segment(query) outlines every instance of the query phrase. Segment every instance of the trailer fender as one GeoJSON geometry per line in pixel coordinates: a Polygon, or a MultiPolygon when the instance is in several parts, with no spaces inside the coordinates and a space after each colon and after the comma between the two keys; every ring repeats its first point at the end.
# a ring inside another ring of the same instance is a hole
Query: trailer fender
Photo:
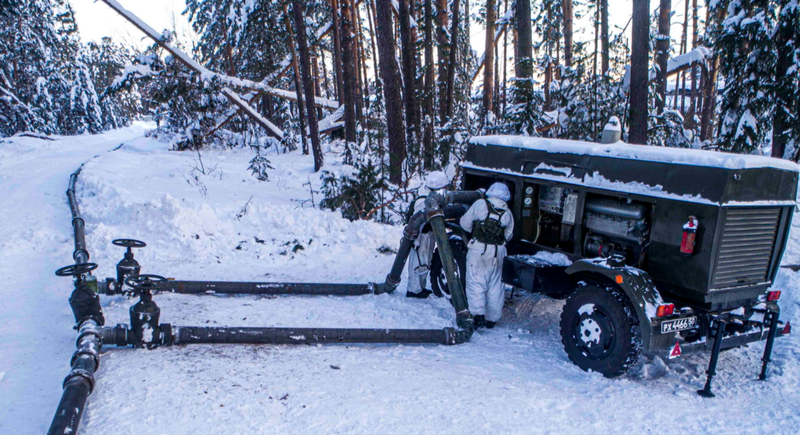
{"type": "Polygon", "coordinates": [[[651,337],[653,333],[651,319],[655,318],[657,307],[664,303],[653,282],[645,271],[628,266],[614,267],[609,265],[607,259],[582,259],[575,262],[564,271],[578,282],[583,280],[599,282],[603,284],[612,284],[622,289],[632,303],[640,324],[642,335],[642,343],[644,352],[650,350],[651,337]]]}

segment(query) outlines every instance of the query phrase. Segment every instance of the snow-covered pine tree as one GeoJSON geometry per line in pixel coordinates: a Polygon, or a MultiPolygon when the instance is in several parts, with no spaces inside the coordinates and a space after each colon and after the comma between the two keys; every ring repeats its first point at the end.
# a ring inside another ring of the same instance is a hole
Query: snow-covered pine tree
{"type": "Polygon", "coordinates": [[[72,134],[86,131],[97,132],[103,128],[101,110],[91,77],[81,56],[81,47],[73,12],[69,3],[62,0],[19,0],[7,7],[5,14],[0,14],[0,118],[0,134],[9,135],[22,131],[31,130],[47,134],[53,133],[72,134]]]}
{"type": "Polygon", "coordinates": [[[797,162],[800,157],[800,7],[797,0],[779,0],[780,8],[775,34],[778,55],[773,93],[776,98],[773,119],[772,146],[772,156],[780,158],[791,158],[797,162]]]}
{"type": "Polygon", "coordinates": [[[725,85],[722,93],[718,131],[714,144],[720,149],[743,153],[759,153],[766,143],[772,122],[771,115],[774,99],[770,92],[777,59],[773,36],[778,12],[775,0],[731,0],[710,3],[709,14],[717,14],[717,8],[725,8],[726,14],[721,26],[712,28],[715,32],[712,36],[716,52],[720,57],[720,72],[723,76],[725,85]]]}
{"type": "Polygon", "coordinates": [[[130,48],[116,43],[110,37],[104,37],[99,44],[92,42],[88,43],[84,52],[84,61],[90,70],[95,89],[100,96],[103,116],[103,129],[117,128],[126,125],[142,113],[143,109],[140,96],[136,86],[116,92],[107,92],[111,86],[127,65],[133,61],[134,54],[130,48]]]}

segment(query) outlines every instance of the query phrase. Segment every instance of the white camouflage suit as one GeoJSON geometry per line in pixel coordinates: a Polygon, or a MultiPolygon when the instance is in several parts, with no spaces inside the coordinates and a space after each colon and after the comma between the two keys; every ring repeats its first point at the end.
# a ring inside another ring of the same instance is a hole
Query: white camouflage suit
{"type": "MultiPolygon", "coordinates": [[[[501,318],[505,297],[504,286],[501,280],[503,260],[507,253],[505,245],[487,245],[472,238],[468,245],[466,280],[466,291],[470,312],[474,315],[485,315],[487,321],[496,322],[501,318]]],[[[514,220],[505,200],[490,196],[493,191],[490,187],[487,199],[498,212],[503,212],[500,218],[500,224],[504,229],[504,234],[506,241],[511,240],[513,234],[514,220]]],[[[487,217],[489,212],[485,200],[480,200],[475,202],[460,220],[461,227],[468,232],[472,232],[475,221],[484,221],[487,217]]],[[[505,197],[510,199],[506,188],[505,197]]]]}
{"type": "MultiPolygon", "coordinates": [[[[420,233],[415,242],[409,255],[408,272],[408,281],[407,290],[411,293],[419,293],[424,289],[423,284],[427,282],[432,258],[435,247],[435,239],[432,231],[427,233],[420,233]]],[[[425,210],[425,197],[421,197],[415,200],[413,211],[417,212],[425,210]]]]}

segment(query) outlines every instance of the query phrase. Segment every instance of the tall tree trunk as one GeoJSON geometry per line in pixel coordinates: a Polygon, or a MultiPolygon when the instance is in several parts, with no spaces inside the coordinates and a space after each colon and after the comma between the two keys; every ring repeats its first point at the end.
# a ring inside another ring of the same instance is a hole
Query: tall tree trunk
{"type": "Polygon", "coordinates": [[[446,121],[445,110],[446,89],[447,63],[450,42],[447,35],[448,15],[447,8],[448,0],[436,0],[437,18],[437,26],[436,30],[437,40],[437,53],[438,61],[437,82],[438,108],[439,125],[443,125],[446,121]]]}
{"type": "Polygon", "coordinates": [[[663,113],[665,108],[667,95],[667,62],[669,57],[670,37],[670,26],[671,0],[660,0],[659,27],[659,35],[656,44],[656,57],[658,68],[656,78],[656,91],[657,95],[656,102],[656,108],[659,115],[663,113]]]}
{"type": "MultiPolygon", "coordinates": [[[[787,82],[787,73],[793,65],[795,49],[800,54],[800,38],[798,38],[799,31],[791,26],[800,26],[800,14],[796,10],[792,12],[785,12],[784,18],[776,33],[776,45],[778,53],[777,67],[775,73],[775,78],[777,83],[776,104],[773,117],[772,140],[772,147],[771,156],[777,158],[784,158],[788,139],[786,131],[790,126],[790,119],[799,116],[800,103],[793,99],[791,93],[785,86],[787,82]]],[[[784,8],[789,8],[788,1],[783,0],[784,8]]],[[[800,66],[795,64],[796,68],[800,66]]]]}
{"type": "MultiPolygon", "coordinates": [[[[685,114],[685,98],[686,72],[685,70],[680,73],[678,78],[676,81],[676,97],[673,106],[674,110],[678,108],[678,104],[677,100],[678,90],[680,90],[680,110],[682,114],[685,114]]],[[[684,54],[688,52],[688,34],[689,12],[689,0],[684,0],[685,5],[682,37],[680,47],[680,54],[684,54]]]]}
{"type": "MultiPolygon", "coordinates": [[[[691,90],[690,105],[687,117],[691,119],[691,125],[693,128],[696,124],[694,117],[697,112],[697,102],[699,95],[697,83],[698,77],[698,68],[697,63],[694,63],[691,69],[691,90]]],[[[693,12],[692,21],[692,49],[696,49],[698,45],[699,31],[699,20],[697,0],[692,0],[692,8],[693,12]]]]}
{"type": "Polygon", "coordinates": [[[419,123],[416,116],[416,54],[415,43],[412,33],[409,6],[409,0],[399,0],[399,7],[400,35],[402,50],[402,55],[404,90],[403,97],[404,97],[406,120],[406,135],[410,147],[416,147],[419,123]]]}
{"type": "Polygon", "coordinates": [[[460,22],[460,0],[453,0],[453,19],[451,25],[451,47],[448,53],[449,57],[447,65],[447,73],[446,82],[447,88],[445,102],[445,117],[449,119],[453,114],[454,98],[455,75],[458,47],[458,37],[460,22]]]}
{"type": "Polygon", "coordinates": [[[355,4],[355,0],[338,0],[342,2],[344,8],[343,13],[348,13],[350,18],[349,22],[350,32],[352,35],[351,41],[354,70],[354,86],[355,96],[354,94],[356,121],[360,121],[363,117],[364,110],[364,103],[362,91],[363,87],[363,83],[361,75],[360,42],[361,33],[359,25],[359,21],[355,4]]]}
{"type": "Polygon", "coordinates": [[[633,0],[632,29],[631,71],[629,128],[629,143],[645,145],[647,142],[648,118],[648,80],[649,32],[649,0],[633,0]]]}
{"type": "MultiPolygon", "coordinates": [[[[445,108],[444,112],[443,123],[447,123],[451,118],[453,114],[454,100],[455,72],[457,59],[458,45],[458,39],[460,16],[460,0],[453,0],[453,17],[451,27],[451,36],[450,47],[448,55],[446,82],[445,108]]],[[[442,167],[448,166],[451,149],[449,141],[443,141],[441,161],[442,161],[442,167]]]]}
{"type": "Polygon", "coordinates": [[[302,152],[305,156],[309,154],[309,150],[306,137],[306,126],[304,113],[304,101],[302,87],[300,68],[292,27],[287,5],[283,5],[284,17],[284,22],[289,40],[289,46],[291,47],[292,61],[292,67],[294,75],[295,89],[297,100],[297,110],[300,127],[300,132],[302,152]]]}
{"type": "Polygon", "coordinates": [[[484,116],[488,116],[490,112],[493,112],[494,70],[494,40],[496,7],[495,0],[486,0],[486,32],[485,43],[484,66],[483,101],[484,109],[484,116]]]}
{"type": "MultiPolygon", "coordinates": [[[[701,142],[710,139],[713,128],[713,119],[716,110],[717,90],[717,81],[719,66],[719,55],[715,52],[712,57],[703,80],[703,103],[701,119],[701,142]]],[[[706,27],[717,25],[722,21],[726,8],[719,6],[717,16],[713,16],[708,13],[706,27]]]]}
{"type": "Polygon", "coordinates": [[[517,33],[516,47],[515,52],[518,56],[515,60],[515,74],[517,79],[516,86],[528,90],[532,89],[533,65],[532,38],[531,11],[531,7],[530,0],[517,0],[515,14],[515,26],[517,33]]]}
{"type": "Polygon", "coordinates": [[[573,56],[573,0],[562,0],[562,8],[564,27],[564,55],[565,65],[568,69],[572,66],[573,56]]]}
{"type": "MultiPolygon", "coordinates": [[[[314,97],[322,97],[318,57],[313,55],[311,58],[311,66],[312,76],[314,87],[314,97]]],[[[322,107],[317,107],[317,117],[321,119],[323,115],[322,107]]]]}
{"type": "Polygon", "coordinates": [[[336,91],[337,99],[340,103],[344,103],[343,86],[344,88],[342,66],[341,27],[339,17],[340,10],[339,12],[338,0],[330,0],[331,12],[332,17],[334,54],[333,55],[333,62],[335,77],[336,91]]]}
{"type": "Polygon", "coordinates": [[[402,83],[398,64],[395,55],[396,42],[393,32],[392,9],[391,0],[376,0],[376,29],[378,38],[378,49],[380,53],[379,73],[383,86],[387,124],[390,159],[389,171],[390,175],[390,182],[399,185],[402,180],[402,164],[406,154],[405,129],[403,115],[403,101],[401,95],[402,83]]]}
{"type": "Polygon", "coordinates": [[[610,68],[609,57],[610,56],[609,35],[608,1],[609,0],[599,0],[600,13],[601,17],[600,21],[601,33],[602,59],[602,74],[604,75],[608,74],[610,68]]]}
{"type": "MultiPolygon", "coordinates": [[[[324,163],[320,141],[318,124],[315,109],[315,95],[314,80],[312,79],[309,59],[310,55],[307,42],[305,19],[303,11],[303,4],[298,0],[292,0],[296,39],[299,51],[299,63],[305,94],[306,112],[314,160],[314,169],[316,173],[320,170],[324,163]]],[[[298,89],[298,96],[301,94],[298,89]]]]}
{"type": "MultiPolygon", "coordinates": [[[[352,15],[349,10],[349,4],[348,0],[341,0],[340,19],[340,28],[342,56],[341,60],[342,64],[343,82],[343,93],[345,108],[345,140],[349,143],[356,143],[357,139],[356,125],[357,115],[357,108],[356,97],[358,92],[358,88],[356,80],[357,70],[356,72],[353,38],[351,20],[352,15]]],[[[346,160],[349,160],[349,156],[346,156],[346,160]]]]}
{"type": "Polygon", "coordinates": [[[423,113],[424,133],[423,139],[424,153],[424,165],[425,169],[432,169],[434,160],[434,124],[433,120],[434,114],[434,81],[433,38],[433,21],[432,0],[424,0],[425,30],[425,46],[424,58],[425,64],[423,113]]]}

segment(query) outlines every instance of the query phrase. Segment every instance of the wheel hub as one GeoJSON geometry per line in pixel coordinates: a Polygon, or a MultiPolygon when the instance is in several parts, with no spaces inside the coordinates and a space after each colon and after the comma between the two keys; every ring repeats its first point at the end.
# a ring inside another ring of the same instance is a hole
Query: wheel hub
{"type": "Polygon", "coordinates": [[[602,331],[600,327],[600,324],[596,322],[590,317],[583,320],[580,325],[581,331],[580,337],[583,342],[590,347],[600,343],[600,338],[602,334],[602,331]]]}
{"type": "Polygon", "coordinates": [[[595,306],[591,312],[579,312],[575,319],[573,326],[573,335],[575,344],[584,356],[590,359],[599,360],[606,358],[612,353],[615,344],[616,336],[615,329],[610,316],[601,306],[595,306]]]}

